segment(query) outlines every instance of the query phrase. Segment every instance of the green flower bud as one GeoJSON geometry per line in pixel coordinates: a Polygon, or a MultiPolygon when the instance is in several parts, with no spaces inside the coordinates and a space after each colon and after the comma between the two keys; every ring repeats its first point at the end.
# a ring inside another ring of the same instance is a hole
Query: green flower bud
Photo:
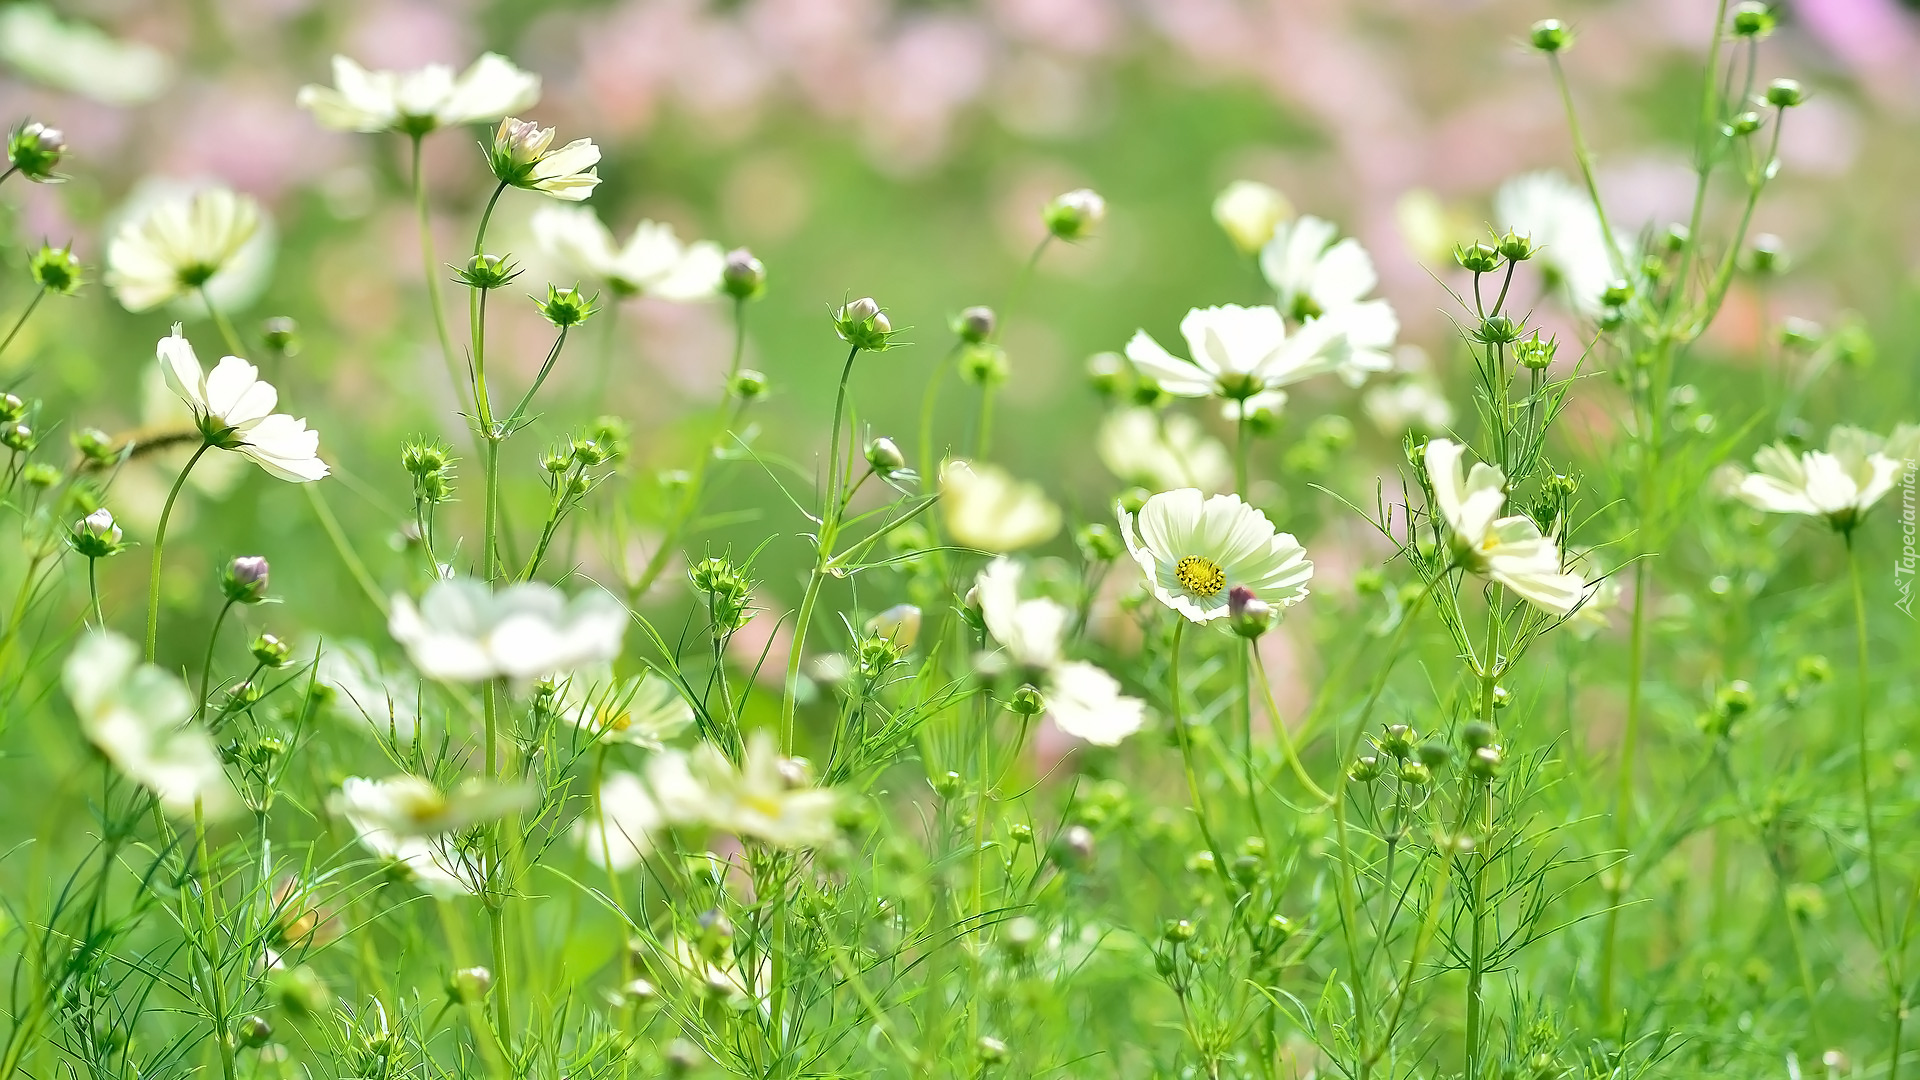
{"type": "Polygon", "coordinates": [[[242,1020],[236,1025],[235,1036],[240,1045],[252,1049],[263,1047],[272,1037],[273,1029],[270,1023],[261,1016],[253,1015],[242,1020]]]}
{"type": "Polygon", "coordinates": [[[858,350],[878,352],[889,348],[889,340],[894,332],[886,315],[871,297],[862,297],[843,306],[834,317],[835,328],[840,337],[858,350]]]}
{"type": "Polygon", "coordinates": [[[95,510],[72,525],[69,536],[69,541],[74,550],[81,555],[91,559],[111,556],[123,549],[122,531],[109,511],[103,507],[95,510]]]}
{"type": "Polygon", "coordinates": [[[1133,369],[1119,353],[1102,352],[1093,355],[1087,360],[1086,369],[1089,382],[1098,394],[1105,398],[1114,398],[1127,387],[1133,369]]]}
{"type": "Polygon", "coordinates": [[[1411,727],[1405,724],[1392,724],[1387,727],[1381,737],[1375,741],[1381,751],[1397,759],[1405,759],[1412,754],[1418,736],[1411,727]]]}
{"type": "Polygon", "coordinates": [[[300,350],[300,342],[297,322],[293,318],[285,316],[276,316],[268,319],[263,323],[261,333],[262,340],[269,350],[282,356],[289,357],[297,355],[300,350]]]}
{"type": "Polygon", "coordinates": [[[995,1037],[982,1035],[977,1042],[976,1051],[979,1061],[984,1065],[991,1066],[1005,1063],[1009,1057],[1009,1050],[1006,1043],[995,1037]]]}
{"type": "Polygon", "coordinates": [[[595,304],[597,297],[585,297],[575,288],[561,288],[550,284],[547,299],[543,302],[537,302],[538,311],[550,324],[563,329],[577,326],[583,323],[597,311],[595,304]]]}
{"type": "Polygon", "coordinates": [[[72,295],[84,282],[83,268],[80,261],[70,248],[51,246],[43,243],[40,249],[29,258],[29,269],[32,279],[43,290],[60,295],[72,295]]]}
{"type": "Polygon", "coordinates": [[[1483,241],[1476,241],[1469,244],[1457,244],[1454,250],[1454,258],[1461,267],[1473,273],[1480,274],[1491,272],[1500,265],[1501,255],[1495,247],[1483,241]]]}
{"type": "Polygon", "coordinates": [[[1087,561],[1097,563],[1110,562],[1118,558],[1125,551],[1123,542],[1113,528],[1103,523],[1091,523],[1081,527],[1075,534],[1076,545],[1087,561]]]}
{"type": "Polygon", "coordinates": [[[970,344],[979,344],[987,341],[993,336],[997,323],[996,315],[992,308],[984,306],[973,306],[965,309],[953,318],[951,325],[954,333],[964,342],[970,344]]]}
{"type": "Polygon", "coordinates": [[[1046,707],[1046,700],[1039,689],[1030,684],[1025,684],[1018,688],[1009,700],[1007,706],[1010,711],[1023,716],[1032,716],[1043,712],[1046,707]]]}
{"type": "Polygon", "coordinates": [[[768,390],[768,379],[762,372],[752,369],[742,369],[732,377],[730,388],[731,393],[743,401],[750,402],[764,397],[768,390]]]}
{"type": "Polygon", "coordinates": [[[1529,236],[1522,236],[1510,229],[1497,243],[1497,252],[1501,257],[1511,262],[1518,262],[1530,259],[1536,250],[1529,236]]]}
{"type": "Polygon", "coordinates": [[[1768,4],[1750,0],[1736,6],[1732,20],[1732,28],[1735,36],[1759,39],[1763,39],[1771,34],[1777,25],[1777,18],[1768,4]]]}
{"type": "Polygon", "coordinates": [[[1522,367],[1537,371],[1549,367],[1553,361],[1557,348],[1557,339],[1551,336],[1543,339],[1536,331],[1532,336],[1515,342],[1513,348],[1515,358],[1522,367]]]}
{"type": "Polygon", "coordinates": [[[1520,338],[1521,326],[1512,319],[1503,315],[1493,315],[1481,321],[1473,335],[1478,340],[1488,345],[1509,344],[1520,338]]]}
{"type": "Polygon", "coordinates": [[[30,180],[39,183],[57,183],[63,181],[52,172],[68,149],[62,131],[28,119],[12,129],[8,142],[8,157],[12,167],[30,180]]]}
{"type": "Polygon", "coordinates": [[[222,571],[222,591],[228,600],[235,603],[252,604],[263,599],[268,588],[270,568],[268,560],[260,556],[244,556],[233,559],[222,571]]]}
{"type": "Polygon", "coordinates": [[[1805,91],[1795,79],[1776,79],[1769,83],[1764,96],[1766,102],[1777,108],[1784,109],[1797,106],[1805,102],[1805,91]]]}
{"type": "Polygon", "coordinates": [[[261,665],[273,668],[283,666],[289,658],[291,649],[288,644],[270,633],[262,633],[253,640],[250,646],[250,652],[261,665]]]}
{"type": "Polygon", "coordinates": [[[1420,762],[1430,769],[1437,770],[1447,765],[1452,760],[1452,750],[1446,743],[1438,740],[1428,740],[1417,748],[1416,755],[1420,762]]]}
{"type": "Polygon", "coordinates": [[[728,296],[741,301],[757,298],[764,292],[768,275],[762,262],[744,247],[735,249],[727,253],[722,270],[722,291],[728,296]]]}
{"type": "Polygon", "coordinates": [[[1093,190],[1083,188],[1064,193],[1054,198],[1042,211],[1042,220],[1049,232],[1060,240],[1075,241],[1086,238],[1103,222],[1106,211],[1105,200],[1093,190]]]}
{"type": "Polygon", "coordinates": [[[1489,724],[1479,721],[1471,721],[1461,727],[1461,741],[1470,750],[1476,750],[1493,744],[1497,736],[1496,730],[1489,724]]]}
{"type": "Polygon", "coordinates": [[[1348,771],[1348,777],[1355,782],[1362,783],[1370,782],[1378,778],[1381,774],[1382,768],[1378,758],[1371,755],[1365,755],[1357,758],[1348,771]]]}
{"type": "Polygon", "coordinates": [[[1409,761],[1401,763],[1396,774],[1401,782],[1414,787],[1423,787],[1431,783],[1432,779],[1431,769],[1426,765],[1416,761],[1409,761]]]}
{"type": "Polygon", "coordinates": [[[521,268],[511,262],[509,257],[482,253],[472,256],[462,268],[456,270],[454,279],[474,289],[489,290],[503,287],[519,275],[521,268]]]}
{"type": "Polygon", "coordinates": [[[1271,629],[1277,619],[1277,613],[1267,602],[1260,600],[1248,587],[1235,585],[1230,592],[1228,604],[1229,618],[1229,628],[1237,635],[1248,640],[1255,640],[1271,629]]]}
{"type": "Polygon", "coordinates": [[[1571,29],[1559,19],[1544,19],[1533,24],[1530,33],[1530,41],[1533,47],[1541,52],[1556,53],[1564,51],[1572,44],[1573,36],[1571,29]]]}

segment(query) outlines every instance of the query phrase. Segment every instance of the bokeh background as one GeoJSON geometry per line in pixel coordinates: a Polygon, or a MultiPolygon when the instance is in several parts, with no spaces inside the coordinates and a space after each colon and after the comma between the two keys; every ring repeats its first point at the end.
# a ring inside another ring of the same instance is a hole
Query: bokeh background
{"type": "MultiPolygon", "coordinates": [[[[593,206],[621,235],[643,216],[762,256],[773,287],[751,310],[747,362],[773,377],[760,443],[802,462],[822,445],[841,353],[825,314],[848,296],[877,295],[916,346],[863,361],[856,402],[876,431],[910,437],[925,378],[950,341],[946,318],[967,303],[1001,303],[1039,234],[1038,207],[1059,190],[1092,185],[1110,201],[1108,224],[1091,243],[1050,251],[1006,320],[1013,375],[1003,394],[994,453],[1083,513],[1097,514],[1116,488],[1091,448],[1102,406],[1081,375],[1083,360],[1144,326],[1165,341],[1188,306],[1263,300],[1265,286],[1209,219],[1210,199],[1230,179],[1259,178],[1362,238],[1403,321],[1404,362],[1437,372],[1470,416],[1449,311],[1447,246],[1484,231],[1491,191],[1516,172],[1573,166],[1566,124],[1546,66],[1520,42],[1533,19],[1562,16],[1580,33],[1566,63],[1616,219],[1659,226],[1683,218],[1692,187],[1688,148],[1713,0],[985,0],[978,2],[855,0],[627,0],[618,3],[457,0],[82,0],[0,6],[0,117],[37,117],[68,132],[70,183],[9,189],[12,271],[30,243],[70,241],[95,266],[116,215],[166,184],[217,179],[260,198],[276,224],[271,276],[235,319],[250,336],[269,315],[298,319],[303,348],[268,371],[291,410],[312,420],[341,479],[331,500],[384,584],[411,580],[397,541],[408,498],[397,447],[410,434],[467,442],[424,309],[421,265],[401,139],[322,132],[293,102],[300,84],[328,81],[331,53],[398,69],[501,51],[546,79],[534,118],[607,149],[593,206]]],[[[1738,284],[1691,381],[1735,388],[1776,357],[1775,328],[1789,317],[1859,328],[1873,355],[1822,380],[1806,412],[1819,428],[1840,417],[1882,429],[1913,415],[1920,252],[1920,10],[1899,0],[1789,0],[1760,72],[1803,79],[1813,96],[1786,124],[1781,178],[1762,204],[1755,228],[1782,236],[1794,272],[1738,284]]],[[[536,501],[539,442],[604,411],[633,421],[636,455],[616,499],[645,521],[653,471],[685,466],[727,361],[728,309],[637,300],[587,330],[564,362],[538,436],[520,439],[506,469],[536,501]],[[611,364],[608,393],[592,398],[593,369],[611,364]]],[[[219,529],[177,528],[166,587],[175,606],[211,608],[210,568],[243,550],[268,553],[291,618],[323,632],[378,637],[378,614],[352,590],[302,501],[254,470],[204,468],[189,515],[221,514],[219,529]]],[[[98,285],[35,316],[0,374],[76,420],[112,431],[163,421],[150,358],[174,313],[127,314],[98,285]]],[[[490,184],[472,131],[432,135],[426,157],[439,252],[461,251],[490,184]]],[[[1362,432],[1355,457],[1329,484],[1361,493],[1394,461],[1398,434],[1369,430],[1351,392],[1332,384],[1298,394],[1268,455],[1270,468],[1313,415],[1346,412],[1362,432]]],[[[511,381],[528,378],[550,340],[530,305],[509,290],[492,330],[511,381]]],[[[525,221],[541,199],[507,198],[488,246],[528,260],[527,292],[544,289],[525,221]]],[[[116,492],[116,509],[143,533],[165,490],[160,469],[133,469],[116,492]]],[[[1615,424],[1609,387],[1595,380],[1572,424],[1603,449],[1615,424]]],[[[736,468],[716,500],[721,510],[774,504],[766,477],[736,468]]],[[[727,519],[715,543],[799,531],[766,511],[727,519]]],[[[132,614],[146,560],[120,559],[106,588],[132,614]]],[[[794,588],[777,548],[765,563],[776,595],[794,588]]],[[[575,562],[598,574],[623,553],[578,550],[575,562]]],[[[1353,527],[1304,506],[1309,534],[1353,527]]],[[[1332,573],[1341,546],[1302,536],[1332,573]]],[[[212,353],[213,329],[187,312],[188,330],[212,353]]]]}

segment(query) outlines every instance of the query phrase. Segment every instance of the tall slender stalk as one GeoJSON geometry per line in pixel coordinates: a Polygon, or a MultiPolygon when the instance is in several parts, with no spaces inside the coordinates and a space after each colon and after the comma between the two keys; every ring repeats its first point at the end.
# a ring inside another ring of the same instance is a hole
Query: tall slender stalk
{"type": "Polygon", "coordinates": [[[854,345],[849,349],[839,381],[831,429],[827,492],[817,539],[816,562],[812,571],[796,618],[783,697],[782,750],[791,754],[794,747],[794,725],[800,670],[808,628],[821,589],[828,574],[843,508],[841,469],[841,431],[850,376],[861,347],[854,345]]]}
{"type": "Polygon", "coordinates": [[[43,286],[38,288],[33,296],[4,338],[0,340],[0,355],[3,355],[47,293],[47,289],[43,286]]]}
{"type": "Polygon", "coordinates": [[[190,458],[174,482],[164,503],[156,528],[151,560],[144,656],[149,663],[154,660],[157,642],[162,561],[167,527],[177,498],[194,466],[213,444],[203,441],[190,458]]]}

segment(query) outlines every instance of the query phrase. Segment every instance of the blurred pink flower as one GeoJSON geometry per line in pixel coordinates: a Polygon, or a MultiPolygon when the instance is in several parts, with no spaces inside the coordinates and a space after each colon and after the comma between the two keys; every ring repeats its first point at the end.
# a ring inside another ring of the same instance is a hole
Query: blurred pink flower
{"type": "Polygon", "coordinates": [[[474,50],[466,22],[444,5],[417,0],[385,0],[362,7],[361,16],[346,35],[342,50],[370,69],[410,70],[431,63],[463,65],[471,61],[474,50]]]}
{"type": "Polygon", "coordinates": [[[911,20],[872,58],[867,71],[867,101],[863,129],[870,156],[877,166],[889,172],[911,174],[935,163],[945,151],[953,114],[982,93],[991,65],[991,45],[984,30],[974,20],[955,16],[931,16],[911,20]]]}
{"type": "Polygon", "coordinates": [[[1120,35],[1122,19],[1111,0],[993,0],[987,5],[995,22],[1011,37],[1048,50],[1083,55],[1091,55],[1111,51],[1120,35]]]}
{"type": "Polygon", "coordinates": [[[1845,63],[1860,68],[1881,69],[1900,64],[1910,69],[1920,48],[1920,18],[1901,10],[1895,0],[1800,0],[1793,9],[1800,23],[1845,63]]]}
{"type": "Polygon", "coordinates": [[[222,83],[196,86],[192,89],[184,115],[165,144],[158,170],[183,175],[202,172],[216,175],[236,188],[272,201],[292,188],[308,184],[342,157],[347,145],[342,140],[315,138],[310,118],[294,106],[291,86],[257,85],[231,80],[222,83]]]}

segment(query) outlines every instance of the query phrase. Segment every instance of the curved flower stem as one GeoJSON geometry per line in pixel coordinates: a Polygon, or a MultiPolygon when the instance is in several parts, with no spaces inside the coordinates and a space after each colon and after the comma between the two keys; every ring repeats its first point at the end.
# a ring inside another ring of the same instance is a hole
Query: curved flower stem
{"type": "Polygon", "coordinates": [[[1903,950],[1905,942],[1894,942],[1886,914],[1871,773],[1870,714],[1870,654],[1868,628],[1857,549],[1850,530],[1845,535],[1858,658],[1856,725],[1858,772],[1868,863],[1868,888],[1871,892],[1872,936],[1881,956],[1883,971],[1892,998],[1891,1041],[1888,1080],[1898,1080],[1903,1022],[1904,977],[1895,950],[1903,950]]]}
{"type": "Polygon", "coordinates": [[[214,304],[205,286],[201,285],[198,291],[201,299],[217,329],[230,355],[243,356],[245,348],[233,326],[214,304]]]}
{"type": "Polygon", "coordinates": [[[1249,642],[1248,650],[1258,685],[1267,703],[1270,721],[1278,736],[1287,762],[1301,784],[1316,798],[1325,803],[1331,803],[1334,797],[1319,786],[1306,771],[1298,756],[1290,731],[1280,716],[1263,660],[1254,644],[1249,642]]]}
{"type": "Polygon", "coordinates": [[[97,579],[97,567],[98,559],[89,557],[88,562],[88,577],[89,595],[96,628],[105,629],[105,621],[101,606],[100,596],[97,579]]]}
{"type": "Polygon", "coordinates": [[[147,618],[145,638],[145,660],[152,662],[156,653],[160,593],[160,578],[166,532],[171,513],[178,496],[194,466],[213,444],[204,440],[180,472],[165,501],[156,529],[151,560],[147,618]]]}
{"type": "Polygon", "coordinates": [[[1179,678],[1179,665],[1182,641],[1187,620],[1182,616],[1175,625],[1169,669],[1169,697],[1176,735],[1181,752],[1184,774],[1194,806],[1194,813],[1207,849],[1212,855],[1216,874],[1231,892],[1232,884],[1222,852],[1213,836],[1206,806],[1194,766],[1192,742],[1182,706],[1179,678]]]}
{"type": "Polygon", "coordinates": [[[811,574],[796,618],[783,697],[782,748],[784,753],[792,753],[794,748],[794,725],[800,669],[808,627],[831,561],[842,509],[840,435],[851,371],[861,349],[854,345],[847,355],[839,382],[832,424],[826,499],[820,523],[815,566],[811,574]]]}
{"type": "Polygon", "coordinates": [[[418,224],[427,291],[434,324],[450,379],[456,393],[461,393],[464,385],[445,312],[440,275],[432,240],[429,210],[422,165],[422,136],[414,135],[411,139],[411,179],[418,224]]]}
{"type": "MultiPolygon", "coordinates": [[[[1467,979],[1465,1071],[1466,1080],[1477,1080],[1484,1070],[1483,1027],[1483,982],[1486,971],[1485,935],[1485,853],[1477,849],[1462,856],[1473,860],[1473,869],[1463,874],[1468,885],[1467,898],[1471,923],[1467,979]]],[[[1481,659],[1479,717],[1483,724],[1492,728],[1497,681],[1500,673],[1499,655],[1502,620],[1502,591],[1496,585],[1490,605],[1486,656],[1481,659]]],[[[1482,813],[1481,828],[1490,828],[1490,792],[1482,792],[1479,802],[1482,813]]],[[[1471,819],[1463,813],[1462,827],[1472,828],[1471,819]]]]}
{"type": "Polygon", "coordinates": [[[213,658],[220,630],[235,601],[230,599],[224,603],[217,616],[212,628],[204,658],[199,688],[199,700],[194,713],[194,719],[198,719],[204,714],[207,700],[210,692],[210,681],[213,658]]]}
{"type": "Polygon", "coordinates": [[[201,945],[208,968],[214,1038],[220,1054],[223,1080],[234,1080],[237,1074],[233,1043],[228,1027],[227,1007],[221,951],[218,945],[221,928],[216,902],[215,881],[210,859],[203,802],[196,797],[194,808],[194,827],[198,862],[201,873],[201,883],[206,939],[201,945]]]}
{"type": "Polygon", "coordinates": [[[46,294],[47,288],[41,286],[16,320],[4,339],[0,339],[0,355],[3,355],[46,294]]]}

